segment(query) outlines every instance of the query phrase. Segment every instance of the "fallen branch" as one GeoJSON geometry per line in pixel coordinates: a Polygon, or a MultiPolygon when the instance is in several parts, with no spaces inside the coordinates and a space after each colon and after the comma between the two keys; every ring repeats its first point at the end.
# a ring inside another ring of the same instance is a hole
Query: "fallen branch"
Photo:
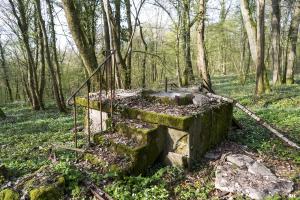
{"type": "Polygon", "coordinates": [[[237,101],[233,99],[214,94],[208,92],[207,95],[208,96],[212,98],[214,98],[227,102],[231,103],[236,107],[240,109],[252,118],[259,124],[266,128],[270,131],[280,139],[290,146],[295,148],[299,150],[300,148],[298,145],[287,138],[281,133],[269,124],[259,117],[254,113],[246,107],[241,104],[237,101]]]}
{"type": "Polygon", "coordinates": [[[94,184],[92,182],[84,181],[85,186],[89,189],[96,199],[101,200],[113,200],[113,198],[109,196],[109,195],[94,184]]]}

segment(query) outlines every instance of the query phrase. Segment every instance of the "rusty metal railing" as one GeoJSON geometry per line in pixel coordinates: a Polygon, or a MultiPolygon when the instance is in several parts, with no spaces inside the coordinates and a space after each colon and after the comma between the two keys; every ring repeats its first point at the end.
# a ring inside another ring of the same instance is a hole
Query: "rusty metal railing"
{"type": "Polygon", "coordinates": [[[74,138],[75,148],[78,148],[78,136],[77,138],[78,130],[78,121],[77,123],[78,118],[77,113],[78,111],[76,101],[77,96],[84,87],[87,87],[87,128],[88,136],[87,141],[89,147],[91,144],[91,136],[90,105],[91,82],[91,80],[95,75],[99,75],[99,101],[100,123],[100,132],[104,131],[103,130],[102,119],[102,102],[103,78],[104,74],[102,74],[102,68],[104,73],[105,70],[105,83],[106,97],[110,92],[110,117],[113,118],[113,102],[115,91],[115,85],[116,61],[114,55],[116,50],[112,50],[111,52],[106,52],[106,56],[105,60],[101,63],[83,83],[67,100],[67,105],[72,106],[73,104],[74,127],[74,138]]]}

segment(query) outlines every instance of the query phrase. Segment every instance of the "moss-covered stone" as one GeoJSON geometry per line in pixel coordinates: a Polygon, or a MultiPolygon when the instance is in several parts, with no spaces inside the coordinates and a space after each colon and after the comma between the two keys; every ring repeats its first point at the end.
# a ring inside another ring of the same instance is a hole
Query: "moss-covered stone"
{"type": "Polygon", "coordinates": [[[97,155],[95,155],[91,153],[85,153],[84,155],[84,159],[93,165],[98,168],[101,168],[104,173],[111,173],[124,174],[129,172],[132,166],[132,163],[130,162],[125,163],[125,167],[124,164],[122,167],[117,164],[107,162],[97,155]]]}
{"type": "Polygon", "coordinates": [[[150,132],[154,132],[157,131],[158,127],[157,125],[150,125],[153,127],[149,128],[139,128],[132,126],[131,125],[127,123],[120,122],[116,124],[115,125],[115,131],[122,134],[127,136],[127,137],[135,139],[140,142],[143,143],[147,143],[149,140],[150,132]]]}
{"type": "Polygon", "coordinates": [[[6,118],[6,116],[4,112],[3,112],[1,108],[0,109],[0,119],[2,119],[6,118]]]}
{"type": "Polygon", "coordinates": [[[63,177],[59,176],[61,177],[57,177],[56,181],[53,183],[41,186],[40,186],[29,191],[30,200],[53,200],[64,199],[63,194],[64,196],[64,189],[65,181],[64,177],[63,177]]]}
{"type": "Polygon", "coordinates": [[[141,110],[128,108],[124,108],[122,112],[122,116],[133,119],[139,119],[145,122],[153,123],[158,124],[177,129],[182,130],[187,130],[192,122],[194,117],[190,116],[186,116],[182,117],[165,114],[158,113],[154,112],[141,110]]]}
{"type": "Polygon", "coordinates": [[[9,175],[8,171],[4,165],[0,165],[0,185],[4,183],[7,179],[9,175]]]}
{"type": "Polygon", "coordinates": [[[20,198],[18,192],[15,191],[11,189],[5,189],[1,191],[0,194],[0,200],[19,200],[20,198]]]}

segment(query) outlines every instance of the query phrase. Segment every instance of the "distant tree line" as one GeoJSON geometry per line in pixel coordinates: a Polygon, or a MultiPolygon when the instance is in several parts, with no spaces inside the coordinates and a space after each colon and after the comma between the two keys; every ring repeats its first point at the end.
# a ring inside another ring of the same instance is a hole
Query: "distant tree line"
{"type": "MultiPolygon", "coordinates": [[[[2,103],[22,99],[29,102],[34,110],[45,109],[45,100],[55,100],[58,109],[62,112],[66,111],[65,97],[78,86],[83,79],[91,74],[112,50],[116,50],[111,62],[116,62],[116,87],[128,89],[139,87],[160,87],[165,77],[174,82],[180,87],[198,83],[199,79],[208,88],[212,88],[211,76],[220,74],[224,75],[235,74],[240,78],[240,83],[244,84],[251,74],[255,73],[256,81],[255,94],[259,96],[271,90],[271,86],[283,84],[294,84],[297,71],[297,49],[300,18],[300,0],[232,0],[228,1],[222,0],[215,1],[209,0],[142,0],[138,1],[126,0],[95,0],[91,1],[81,0],[9,0],[1,5],[0,21],[1,25],[0,33],[1,89],[2,103]],[[143,13],[150,9],[154,12],[155,18],[145,22],[143,13]],[[62,38],[68,44],[62,47],[59,42],[62,38]],[[217,8],[211,7],[217,3],[217,8]]],[[[96,77],[103,76],[92,80],[95,85],[99,85],[99,81],[105,81],[106,68],[96,77]]]]}

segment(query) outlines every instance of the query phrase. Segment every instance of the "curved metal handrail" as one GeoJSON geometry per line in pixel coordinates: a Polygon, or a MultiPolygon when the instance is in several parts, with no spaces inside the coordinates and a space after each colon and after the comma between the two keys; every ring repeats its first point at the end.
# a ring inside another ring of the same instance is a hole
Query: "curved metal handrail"
{"type": "Polygon", "coordinates": [[[115,50],[111,50],[111,52],[106,58],[92,73],[83,83],[76,91],[72,93],[72,94],[67,100],[67,105],[71,106],[72,104],[70,103],[72,99],[76,96],[85,85],[87,85],[90,80],[103,66],[109,59],[111,59],[112,56],[115,52],[115,50]]]}

